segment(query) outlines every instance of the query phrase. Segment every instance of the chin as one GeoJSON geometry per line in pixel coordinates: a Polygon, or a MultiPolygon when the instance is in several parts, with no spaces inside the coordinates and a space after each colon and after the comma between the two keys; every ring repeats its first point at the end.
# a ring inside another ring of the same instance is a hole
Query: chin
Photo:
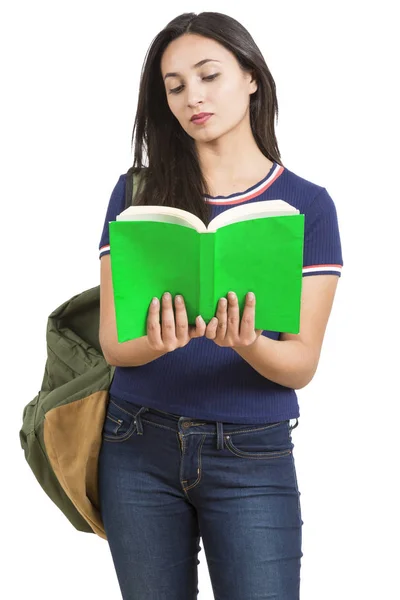
{"type": "Polygon", "coordinates": [[[193,132],[193,128],[188,129],[180,124],[189,137],[191,137],[195,142],[202,143],[207,143],[215,141],[222,136],[224,132],[219,132],[214,129],[216,128],[207,129],[207,127],[201,128],[199,126],[199,130],[193,132]]]}
{"type": "Polygon", "coordinates": [[[199,131],[197,135],[195,136],[191,136],[196,142],[201,143],[208,143],[215,142],[220,138],[223,136],[223,132],[209,131],[208,132],[205,128],[202,132],[199,131]]]}
{"type": "Polygon", "coordinates": [[[193,139],[197,142],[201,144],[202,143],[210,143],[215,142],[219,139],[219,135],[212,134],[210,133],[211,134],[206,134],[197,136],[193,139]]]}

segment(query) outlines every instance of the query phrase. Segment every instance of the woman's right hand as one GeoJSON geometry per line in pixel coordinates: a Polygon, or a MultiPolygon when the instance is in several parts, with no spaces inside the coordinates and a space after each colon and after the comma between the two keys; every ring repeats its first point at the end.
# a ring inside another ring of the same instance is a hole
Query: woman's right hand
{"type": "Polygon", "coordinates": [[[147,321],[147,335],[149,344],[154,350],[166,353],[185,346],[191,339],[204,336],[206,329],[206,324],[200,316],[196,317],[196,326],[189,326],[185,304],[182,296],[175,296],[175,315],[173,310],[171,294],[167,293],[162,295],[161,322],[160,324],[160,301],[156,298],[155,304],[151,303],[149,309],[147,321]]]}

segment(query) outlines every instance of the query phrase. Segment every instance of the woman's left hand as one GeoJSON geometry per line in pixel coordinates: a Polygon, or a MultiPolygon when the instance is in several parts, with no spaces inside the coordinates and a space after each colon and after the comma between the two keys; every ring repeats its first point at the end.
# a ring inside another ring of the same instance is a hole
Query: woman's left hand
{"type": "Polygon", "coordinates": [[[225,347],[236,348],[249,346],[255,342],[261,334],[263,330],[254,330],[256,296],[250,293],[246,295],[246,299],[241,322],[240,321],[240,312],[237,297],[234,292],[229,292],[228,299],[222,297],[219,301],[216,316],[211,320],[207,326],[205,334],[207,338],[212,340],[221,347],[225,347]]]}

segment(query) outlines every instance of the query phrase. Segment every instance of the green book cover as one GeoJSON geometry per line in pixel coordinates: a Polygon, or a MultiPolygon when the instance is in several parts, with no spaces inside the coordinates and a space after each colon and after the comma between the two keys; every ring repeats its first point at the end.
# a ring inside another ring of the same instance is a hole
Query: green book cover
{"type": "Polygon", "coordinates": [[[290,333],[299,334],[303,259],[304,215],[281,199],[236,206],[227,210],[211,221],[207,229],[202,221],[187,211],[170,207],[146,206],[131,206],[109,223],[111,267],[118,339],[119,344],[147,334],[147,317],[150,303],[154,295],[160,299],[167,290],[173,295],[181,294],[185,302],[189,324],[194,326],[197,315],[201,315],[207,324],[216,313],[219,298],[226,297],[229,291],[237,293],[241,318],[247,292],[252,291],[256,295],[255,328],[290,333]]]}

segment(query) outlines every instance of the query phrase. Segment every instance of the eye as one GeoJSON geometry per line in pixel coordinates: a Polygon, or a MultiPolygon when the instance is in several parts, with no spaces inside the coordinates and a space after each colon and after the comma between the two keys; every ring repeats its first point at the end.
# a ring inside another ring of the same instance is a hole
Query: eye
{"type": "Polygon", "coordinates": [[[171,89],[169,92],[169,94],[175,94],[180,92],[183,87],[184,86],[180,86],[177,88],[171,89]]]}
{"type": "Polygon", "coordinates": [[[219,73],[218,73],[202,78],[205,80],[209,81],[215,79],[217,76],[218,78],[219,73]]]}
{"type": "MultiPolygon", "coordinates": [[[[180,87],[174,88],[169,91],[170,94],[178,94],[182,90],[184,86],[182,84],[180,87]]],[[[219,76],[219,73],[215,73],[217,74],[213,74],[205,77],[202,79],[206,81],[211,81],[215,79],[215,78],[219,76]]]]}

